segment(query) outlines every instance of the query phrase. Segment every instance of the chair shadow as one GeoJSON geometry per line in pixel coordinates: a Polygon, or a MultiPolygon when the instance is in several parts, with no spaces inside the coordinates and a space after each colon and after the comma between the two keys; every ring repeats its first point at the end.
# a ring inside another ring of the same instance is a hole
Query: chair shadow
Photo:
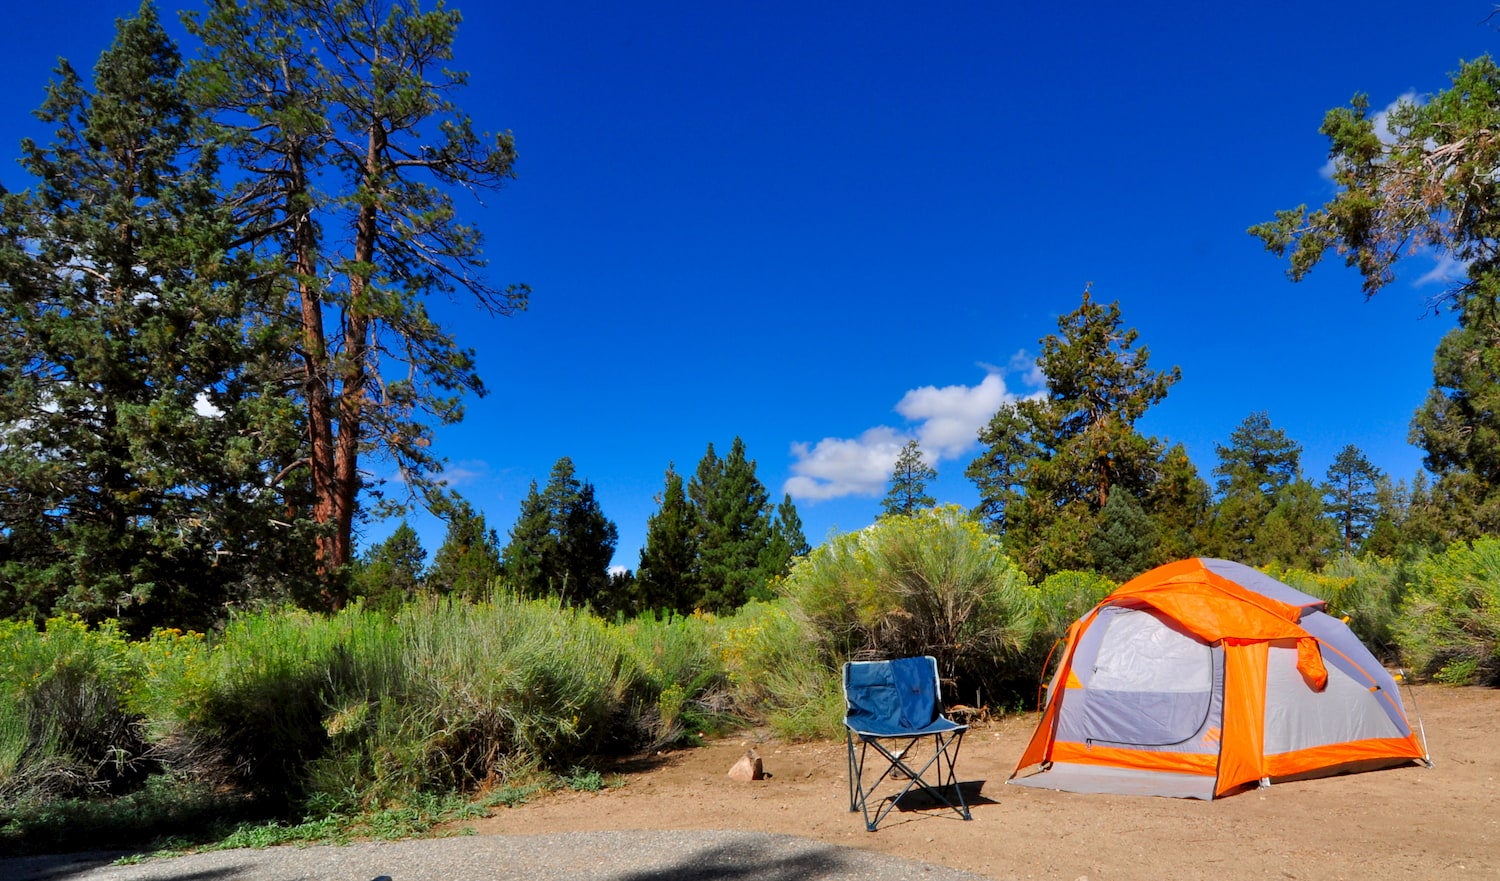
{"type": "MultiPolygon", "coordinates": [[[[895,800],[895,807],[897,811],[904,813],[947,809],[951,810],[953,806],[936,797],[928,791],[914,788],[895,800]]],[[[959,790],[965,805],[971,808],[978,806],[999,804],[998,802],[983,795],[982,790],[987,781],[983,780],[958,781],[959,790]]]]}

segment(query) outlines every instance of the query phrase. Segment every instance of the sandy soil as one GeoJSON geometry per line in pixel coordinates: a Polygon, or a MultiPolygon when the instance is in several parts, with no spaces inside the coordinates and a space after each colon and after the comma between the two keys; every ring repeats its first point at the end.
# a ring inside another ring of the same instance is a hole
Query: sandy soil
{"type": "Polygon", "coordinates": [[[1435,767],[1412,766],[1252,789],[1215,802],[1063,793],[1004,785],[1035,723],[1034,714],[977,725],[970,730],[958,763],[959,777],[982,787],[968,823],[945,811],[895,812],[872,834],[848,807],[843,742],[784,743],[752,731],[692,749],[642,759],[621,768],[622,785],[597,793],[560,792],[466,825],[483,835],[630,829],[731,829],[790,834],[932,862],[996,878],[1131,881],[1204,878],[1361,879],[1500,878],[1500,690],[1425,686],[1414,692],[1435,767]],[[725,773],[750,746],[762,756],[769,780],[735,783],[725,773]]]}

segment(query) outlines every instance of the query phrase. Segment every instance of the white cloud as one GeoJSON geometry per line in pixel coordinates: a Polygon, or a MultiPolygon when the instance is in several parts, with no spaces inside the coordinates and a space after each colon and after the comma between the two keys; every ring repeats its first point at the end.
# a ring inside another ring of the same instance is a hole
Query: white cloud
{"type": "MultiPolygon", "coordinates": [[[[816,501],[852,496],[877,496],[884,492],[896,459],[907,441],[916,438],[929,464],[956,459],[976,446],[978,432],[1002,405],[1022,397],[1007,389],[1002,372],[986,365],[986,377],[975,386],[925,386],[906,392],[894,408],[913,425],[906,430],[883,425],[868,429],[855,438],[825,438],[814,444],[798,442],[791,446],[793,476],[784,484],[784,490],[797,500],[816,501]]],[[[1026,376],[1027,384],[1038,385],[1034,371],[1026,376]]]]}
{"type": "Polygon", "coordinates": [[[939,388],[928,386],[908,391],[896,406],[896,411],[909,420],[920,423],[915,435],[930,461],[940,461],[957,457],[974,444],[977,431],[986,424],[1003,403],[1015,397],[1006,391],[1004,379],[999,373],[990,372],[979,385],[973,387],[958,385],[939,388]]]}
{"type": "Polygon", "coordinates": [[[895,460],[907,437],[891,428],[882,426],[866,430],[858,439],[825,438],[813,446],[800,442],[792,444],[794,476],[786,482],[783,490],[797,499],[823,500],[853,495],[877,495],[882,492],[895,460]]]}
{"type": "Polygon", "coordinates": [[[195,413],[199,416],[205,418],[221,418],[225,413],[213,403],[209,398],[206,392],[200,391],[195,398],[193,408],[195,413]]]}
{"type": "Polygon", "coordinates": [[[443,485],[451,488],[455,488],[474,484],[489,477],[490,469],[489,464],[482,460],[466,460],[461,462],[445,464],[441,474],[440,479],[443,485]]]}
{"type": "Polygon", "coordinates": [[[1467,279],[1469,263],[1446,253],[1433,253],[1434,266],[1414,282],[1415,286],[1424,286],[1432,284],[1442,284],[1446,285],[1467,279]]]}

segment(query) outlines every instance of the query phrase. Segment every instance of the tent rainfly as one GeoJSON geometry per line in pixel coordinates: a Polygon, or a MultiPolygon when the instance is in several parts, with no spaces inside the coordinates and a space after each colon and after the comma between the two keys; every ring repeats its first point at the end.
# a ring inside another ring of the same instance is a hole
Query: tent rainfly
{"type": "Polygon", "coordinates": [[[1324,612],[1325,603],[1247,566],[1222,560],[1192,559],[1160,566],[1124,584],[1071,626],[1042,717],[1009,783],[1052,789],[1213,799],[1249,784],[1373,769],[1417,761],[1430,764],[1424,746],[1410,725],[1394,680],[1345,624],[1324,612]]]}

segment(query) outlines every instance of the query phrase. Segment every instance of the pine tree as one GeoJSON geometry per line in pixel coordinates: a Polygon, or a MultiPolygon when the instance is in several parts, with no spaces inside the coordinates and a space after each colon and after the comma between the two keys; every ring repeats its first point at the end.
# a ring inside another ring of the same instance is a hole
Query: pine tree
{"type": "Polygon", "coordinates": [[[698,594],[695,605],[710,611],[733,610],[762,589],[769,578],[760,565],[771,536],[771,512],[766,488],[755,475],[755,461],[747,459],[744,441],[736,436],[728,456],[719,459],[711,443],[688,487],[688,495],[697,509],[699,525],[698,558],[698,594]]]}
{"type": "Polygon", "coordinates": [[[501,557],[507,583],[526,596],[557,596],[568,604],[612,608],[618,603],[610,594],[611,578],[609,567],[618,539],[618,528],[603,513],[596,500],[593,485],[578,479],[571,459],[563,456],[554,464],[545,487],[539,493],[534,482],[522,503],[520,513],[511,531],[510,540],[501,557]]]}
{"type": "Polygon", "coordinates": [[[1207,543],[1212,496],[1208,485],[1201,477],[1181,443],[1168,449],[1160,461],[1158,476],[1145,505],[1151,511],[1156,530],[1157,548],[1153,564],[1160,564],[1199,555],[1207,543]]]}
{"type": "MultiPolygon", "coordinates": [[[[784,494],[782,502],[778,504],[772,523],[771,538],[763,555],[761,570],[770,578],[780,578],[788,574],[795,559],[806,556],[811,550],[804,533],[801,519],[789,494],[784,494]]],[[[757,594],[755,598],[771,598],[767,590],[763,595],[757,594]]]]}
{"type": "Polygon", "coordinates": [[[895,462],[888,491],[882,505],[882,516],[907,516],[920,509],[935,505],[935,499],[927,493],[928,484],[937,479],[937,471],[924,460],[917,440],[911,439],[904,445],[895,462]]]}
{"type": "Polygon", "coordinates": [[[501,569],[507,585],[522,596],[532,598],[548,595],[552,587],[552,572],[555,541],[551,514],[534,479],[521,502],[518,515],[509,533],[509,540],[502,552],[501,569]]]}
{"type": "Polygon", "coordinates": [[[209,0],[207,13],[186,18],[188,29],[204,46],[204,57],[193,66],[196,98],[213,116],[241,181],[233,197],[251,244],[272,261],[286,301],[268,312],[276,322],[292,321],[299,338],[297,370],[308,436],[312,519],[320,525],[316,547],[328,607],[341,603],[336,574],[350,556],[353,522],[365,487],[359,456],[372,449],[395,462],[406,485],[434,508],[442,504],[441,461],[431,453],[432,421],[447,425],[462,418],[462,395],[484,393],[472,355],[431,319],[424,302],[428,294],[465,294],[495,313],[508,314],[525,306],[525,288],[496,289],[484,278],[480,233],[460,220],[449,193],[453,189],[494,190],[511,177],[515,153],[510,134],[480,137],[452,98],[467,77],[449,66],[460,14],[442,6],[423,12],[417,2],[318,0],[209,0]]]}
{"type": "Polygon", "coordinates": [[[424,580],[426,589],[478,601],[488,596],[501,572],[501,555],[497,533],[487,526],[484,516],[464,500],[455,498],[443,511],[447,523],[443,542],[435,553],[431,567],[424,580]]]}
{"type": "Polygon", "coordinates": [[[1326,475],[1327,481],[1322,488],[1327,514],[1335,520],[1344,553],[1352,553],[1361,548],[1365,540],[1371,533],[1380,514],[1379,495],[1380,484],[1384,474],[1368,460],[1360,449],[1353,445],[1346,445],[1335,458],[1326,475]]]}
{"type": "Polygon", "coordinates": [[[696,570],[699,527],[696,510],[687,498],[682,477],[669,465],[662,495],[658,497],[658,510],[648,520],[645,544],[641,552],[637,578],[638,602],[642,609],[690,612],[697,597],[697,577],[696,570]]]}
{"type": "Polygon", "coordinates": [[[1290,439],[1284,431],[1272,425],[1266,411],[1252,412],[1230,435],[1229,444],[1216,446],[1219,463],[1214,469],[1219,500],[1214,510],[1213,553],[1230,559],[1252,562],[1261,556],[1254,548],[1256,536],[1275,505],[1278,492],[1300,477],[1300,445],[1290,439]]]}
{"type": "Polygon", "coordinates": [[[1310,482],[1299,478],[1278,490],[1272,507],[1256,530],[1248,563],[1259,566],[1274,565],[1286,568],[1298,568],[1315,571],[1320,570],[1339,541],[1335,524],[1327,516],[1319,489],[1310,482]]]}
{"type": "Polygon", "coordinates": [[[1085,568],[1091,563],[1087,539],[1098,528],[1101,512],[1114,488],[1123,488],[1139,499],[1150,499],[1160,470],[1163,444],[1136,431],[1135,424],[1181,376],[1177,368],[1158,373],[1149,368],[1149,350],[1137,344],[1138,332],[1122,328],[1118,303],[1098,305],[1086,288],[1080,308],[1058,320],[1059,333],[1044,338],[1038,363],[1047,378],[1047,396],[1003,405],[980,436],[986,448],[965,472],[981,487],[979,514],[1004,535],[1006,548],[1034,578],[1064,569],[1085,568]]]}
{"type": "Polygon", "coordinates": [[[1356,94],[1350,106],[1329,110],[1320,129],[1330,140],[1329,155],[1337,191],[1328,202],[1310,212],[1305,204],[1276,214],[1274,219],[1249,229],[1275,254],[1289,257],[1288,276],[1299,282],[1330,253],[1360,272],[1366,297],[1372,297],[1395,280],[1397,263],[1411,255],[1449,254],[1463,265],[1464,275],[1442,300],[1458,314],[1458,326],[1442,339],[1434,356],[1434,387],[1414,418],[1410,439],[1425,451],[1425,467],[1437,477],[1430,501],[1438,508],[1435,521],[1422,514],[1423,530],[1435,530],[1451,538],[1471,538],[1500,531],[1500,241],[1494,233],[1500,218],[1500,195],[1493,172],[1500,166],[1500,141],[1491,135],[1500,128],[1500,65],[1489,55],[1461,63],[1446,90],[1397,104],[1385,113],[1371,113],[1368,95],[1356,94]]]}
{"type": "Polygon", "coordinates": [[[69,610],[89,618],[118,617],[137,631],[157,625],[208,628],[238,601],[286,596],[304,567],[293,543],[306,535],[284,511],[302,500],[282,466],[295,460],[301,427],[281,396],[279,363],[288,351],[276,330],[247,320],[267,293],[235,244],[235,220],[218,192],[213,152],[199,147],[192,134],[200,122],[181,91],[179,54],[147,2],[135,18],[118,22],[115,40],[96,65],[92,94],[69,63],[61,61],[38,116],[57,127],[51,145],[23,142],[23,165],[38,181],[28,192],[5,193],[0,208],[0,579],[0,613],[36,617],[69,610]]]}
{"type": "Polygon", "coordinates": [[[1156,524],[1127,489],[1117,489],[1110,497],[1101,512],[1099,529],[1088,537],[1088,550],[1092,557],[1092,568],[1109,579],[1122,583],[1149,569],[1155,564],[1158,541],[1156,524]]]}
{"type": "Polygon", "coordinates": [[[422,586],[422,573],[427,554],[415,530],[405,520],[384,540],[371,548],[357,566],[352,581],[354,595],[363,598],[368,607],[388,610],[394,610],[415,597],[422,586]]]}

